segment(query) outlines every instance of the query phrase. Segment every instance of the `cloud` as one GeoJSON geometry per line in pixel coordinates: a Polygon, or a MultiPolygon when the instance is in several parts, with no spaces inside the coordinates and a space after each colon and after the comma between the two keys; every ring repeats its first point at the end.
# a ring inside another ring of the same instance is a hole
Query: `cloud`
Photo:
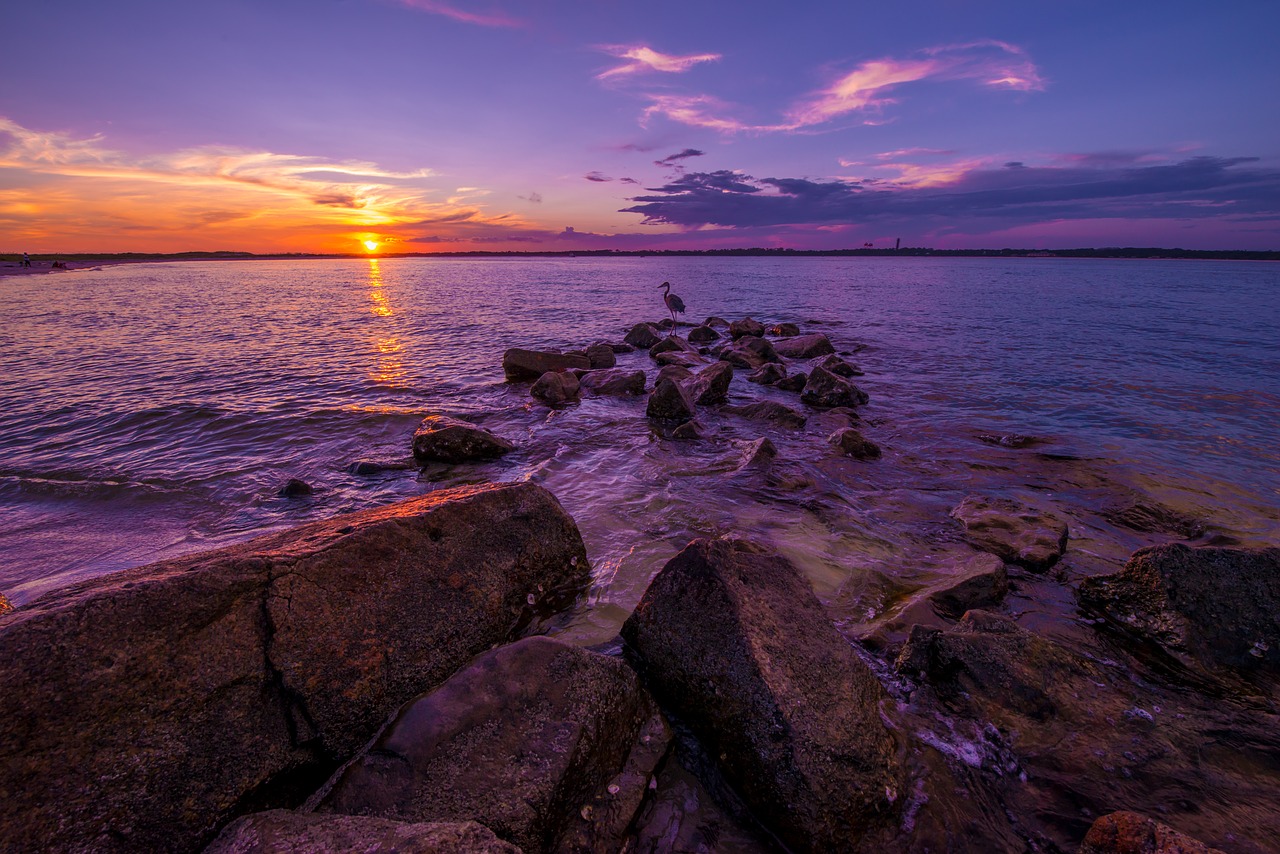
{"type": "Polygon", "coordinates": [[[922,221],[985,220],[983,228],[1065,220],[1230,217],[1243,221],[1280,218],[1280,170],[1258,167],[1256,158],[1196,157],[1176,162],[1139,166],[1024,166],[1013,168],[991,165],[957,170],[945,184],[917,179],[914,183],[854,181],[817,181],[799,178],[757,178],[734,172],[690,173],[631,200],[636,203],[623,211],[642,215],[645,223],[693,229],[715,226],[734,228],[880,223],[919,227],[922,221]]]}
{"type": "Polygon", "coordinates": [[[490,27],[525,27],[525,22],[511,17],[502,12],[478,13],[457,9],[453,5],[435,0],[398,0],[403,5],[421,11],[444,16],[459,22],[490,27]]]}
{"type": "Polygon", "coordinates": [[[696,54],[681,56],[663,54],[643,45],[601,46],[601,50],[617,58],[627,61],[596,75],[596,79],[602,80],[653,71],[669,73],[682,73],[697,64],[719,60],[722,56],[718,54],[696,54]]]}
{"type": "Polygon", "coordinates": [[[686,149],[668,156],[659,160],[654,160],[654,165],[665,167],[678,166],[680,160],[682,160],[694,157],[704,156],[705,152],[691,148],[686,149]]]}
{"type": "Polygon", "coordinates": [[[650,94],[646,96],[650,102],[642,113],[641,124],[645,125],[655,116],[661,116],[679,123],[723,132],[734,133],[746,131],[766,131],[783,129],[777,126],[759,126],[748,124],[726,115],[730,107],[712,96],[704,95],[650,94]]]}
{"type": "Polygon", "coordinates": [[[613,178],[609,177],[598,171],[593,171],[588,173],[584,176],[585,180],[593,182],[610,182],[614,180],[613,178]]]}
{"type": "Polygon", "coordinates": [[[534,204],[540,204],[543,202],[543,198],[541,194],[536,192],[531,192],[526,196],[518,196],[516,197],[534,204]]]}

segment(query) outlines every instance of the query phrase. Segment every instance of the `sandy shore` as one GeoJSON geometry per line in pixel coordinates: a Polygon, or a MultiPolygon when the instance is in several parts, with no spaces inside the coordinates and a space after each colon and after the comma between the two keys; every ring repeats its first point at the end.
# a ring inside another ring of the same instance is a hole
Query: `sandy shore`
{"type": "Polygon", "coordinates": [[[24,267],[18,262],[0,262],[0,277],[21,276],[56,273],[63,273],[78,270],[92,269],[123,264],[146,263],[145,261],[106,259],[89,259],[65,262],[66,268],[53,268],[51,261],[33,261],[31,267],[24,267]]]}

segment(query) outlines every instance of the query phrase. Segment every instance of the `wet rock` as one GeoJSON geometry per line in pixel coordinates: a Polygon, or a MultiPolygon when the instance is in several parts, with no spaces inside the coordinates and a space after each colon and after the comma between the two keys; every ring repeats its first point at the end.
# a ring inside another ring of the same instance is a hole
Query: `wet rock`
{"type": "Polygon", "coordinates": [[[361,459],[349,464],[346,469],[349,473],[359,476],[372,476],[386,472],[408,470],[414,467],[413,462],[396,460],[394,461],[361,459]]]}
{"type": "Polygon", "coordinates": [[[1007,594],[1008,588],[1007,574],[1003,561],[991,554],[980,553],[969,560],[961,569],[959,577],[948,582],[946,586],[937,589],[928,596],[935,611],[952,619],[959,618],[968,610],[989,608],[999,605],[1007,594]]]}
{"type": "Polygon", "coordinates": [[[1204,523],[1197,519],[1156,503],[1137,501],[1122,507],[1112,508],[1102,511],[1101,515],[1111,523],[1140,532],[1170,534],[1188,539],[1196,538],[1204,535],[1206,529],[1204,523]]]}
{"type": "Polygon", "coordinates": [[[879,446],[867,439],[858,431],[850,426],[839,430],[829,436],[828,442],[838,448],[844,455],[860,460],[868,460],[880,458],[882,452],[879,446]]]}
{"type": "Polygon", "coordinates": [[[786,370],[782,365],[770,363],[762,366],[753,372],[747,377],[748,381],[763,385],[772,385],[778,383],[786,378],[786,370]]]}
{"type": "Polygon", "coordinates": [[[835,349],[825,334],[819,333],[813,333],[784,339],[775,342],[774,346],[779,354],[788,358],[799,359],[809,359],[830,354],[835,354],[835,349]]]}
{"type": "Polygon", "coordinates": [[[686,353],[697,354],[697,350],[693,347],[685,340],[675,335],[670,335],[649,348],[649,355],[654,358],[658,357],[660,354],[672,352],[682,352],[686,353]]]}
{"type": "Polygon", "coordinates": [[[1129,630],[1145,636],[1174,652],[1186,653],[1206,664],[1229,667],[1246,673],[1260,670],[1280,675],[1280,547],[1256,550],[1204,547],[1195,549],[1179,543],[1146,548],[1135,552],[1119,573],[1085,579],[1077,590],[1080,602],[1129,630]]]}
{"type": "Polygon", "coordinates": [[[681,385],[669,379],[663,378],[657,381],[654,389],[650,394],[645,415],[650,418],[667,421],[686,421],[692,418],[696,411],[693,400],[681,385]]]}
{"type": "Polygon", "coordinates": [[[628,657],[636,663],[661,703],[672,708],[699,738],[726,778],[763,823],[795,851],[852,850],[861,836],[889,822],[903,792],[904,775],[894,740],[880,719],[884,689],[832,625],[807,582],[787,559],[744,541],[695,540],[664,567],[654,579],[622,631],[628,657]]]}
{"type": "Polygon", "coordinates": [[[1026,448],[1042,444],[1046,441],[1036,437],[1018,434],[1007,434],[1001,435],[983,434],[978,436],[979,440],[985,443],[1013,449],[1026,448]]]}
{"type": "Polygon", "coordinates": [[[569,850],[594,851],[617,850],[671,737],[654,703],[626,663],[546,637],[533,637],[487,652],[436,689],[409,703],[370,748],[344,770],[317,808],[317,812],[390,817],[413,821],[477,821],[530,854],[555,851],[564,837],[574,835],[579,843],[569,850]]]}
{"type": "Polygon", "coordinates": [[[1051,514],[1037,511],[1008,499],[968,496],[949,514],[964,524],[968,540],[982,550],[992,553],[1007,562],[1016,564],[1035,571],[1043,571],[1053,566],[1065,551],[1068,537],[1067,524],[1051,514]]]}
{"type": "Polygon", "coordinates": [[[13,610],[13,604],[2,594],[0,594],[0,615],[13,610]]]}
{"type": "Polygon", "coordinates": [[[783,404],[772,401],[762,401],[757,403],[746,405],[731,405],[722,407],[720,412],[741,416],[752,420],[767,421],[777,425],[795,429],[800,429],[805,426],[806,417],[783,404]]]}
{"type": "Polygon", "coordinates": [[[769,327],[768,334],[779,337],[792,337],[800,335],[799,327],[794,323],[784,322],[769,327]]]}
{"type": "Polygon", "coordinates": [[[414,433],[412,448],[415,459],[420,463],[437,462],[456,463],[497,458],[513,450],[515,446],[510,442],[468,422],[446,416],[437,415],[425,417],[414,433]]]}
{"type": "Polygon", "coordinates": [[[641,812],[627,854],[718,854],[723,851],[738,854],[775,854],[776,846],[760,841],[731,814],[722,808],[700,780],[677,762],[667,761],[659,772],[654,793],[641,812]]]}
{"type": "Polygon", "coordinates": [[[577,398],[580,388],[580,382],[576,376],[569,372],[553,372],[544,373],[532,386],[530,392],[533,397],[547,403],[553,404],[566,402],[577,398]]]}
{"type": "Polygon", "coordinates": [[[729,322],[722,318],[715,316],[710,316],[704,321],[703,325],[709,327],[716,327],[727,328],[730,326],[729,322]]]}
{"type": "Polygon", "coordinates": [[[607,344],[594,344],[586,349],[586,356],[592,369],[607,369],[615,367],[616,363],[616,357],[613,348],[607,344]]]}
{"type": "Polygon", "coordinates": [[[522,854],[517,846],[499,839],[487,828],[475,822],[448,822],[410,823],[381,818],[298,813],[285,810],[273,810],[246,816],[230,824],[203,854],[329,854],[341,852],[396,852],[400,854],[453,854],[458,851],[473,854],[522,854]]]}
{"type": "Polygon", "coordinates": [[[297,478],[291,478],[275,493],[279,497],[290,498],[303,497],[313,494],[314,490],[307,482],[297,478]]]}
{"type": "Polygon", "coordinates": [[[196,851],[248,804],[296,805],[303,794],[364,745],[397,707],[446,678],[477,653],[513,638],[573,601],[590,577],[585,550],[577,527],[548,491],[531,483],[443,489],[411,500],[278,532],[231,547],[114,573],[60,589],[0,618],[0,744],[5,747],[0,769],[0,847],[16,851],[196,851]]]}
{"type": "Polygon", "coordinates": [[[803,372],[797,372],[778,381],[774,385],[778,390],[793,392],[801,392],[807,384],[808,375],[803,372]]]}
{"type": "Polygon", "coordinates": [[[720,339],[721,335],[709,326],[704,325],[697,327],[689,331],[688,339],[691,343],[706,344],[720,339]]]}
{"type": "Polygon", "coordinates": [[[747,442],[743,447],[740,456],[741,461],[738,468],[756,468],[768,466],[778,455],[778,451],[773,442],[766,437],[747,442]]]}
{"type": "Polygon", "coordinates": [[[1119,811],[1099,818],[1092,825],[1079,850],[1079,854],[1226,854],[1219,849],[1209,847],[1198,840],[1181,833],[1166,825],[1133,812],[1119,811]]]}
{"type": "Polygon", "coordinates": [[[671,433],[672,438],[679,440],[697,440],[703,438],[704,432],[703,426],[695,419],[681,424],[674,428],[671,433]]]}
{"type": "Polygon", "coordinates": [[[661,353],[655,358],[655,362],[661,366],[675,365],[690,369],[706,364],[705,360],[695,353],[681,351],[679,352],[667,352],[661,353]]]}
{"type": "Polygon", "coordinates": [[[719,352],[719,358],[736,366],[753,370],[769,363],[780,363],[781,359],[770,342],[765,339],[752,336],[745,336],[730,347],[724,349],[719,352]]]}
{"type": "Polygon", "coordinates": [[[643,371],[606,370],[587,372],[580,380],[580,387],[593,395],[639,395],[644,393],[646,388],[646,379],[643,371]]]}
{"type": "Polygon", "coordinates": [[[592,366],[586,355],[580,355],[528,350],[513,348],[506,351],[503,358],[503,368],[507,379],[515,381],[528,380],[536,380],[549,371],[565,371],[576,368],[587,369],[592,366]]]}
{"type": "Polygon", "coordinates": [[[729,326],[729,332],[732,339],[737,340],[745,336],[763,337],[764,333],[764,325],[747,316],[746,318],[732,322],[729,326]]]}
{"type": "Polygon", "coordinates": [[[823,368],[815,366],[809,374],[801,398],[804,403],[817,407],[851,407],[864,404],[868,401],[869,397],[855,385],[823,368]]]}
{"type": "Polygon", "coordinates": [[[856,366],[837,355],[832,354],[816,360],[814,364],[839,376],[847,378],[863,376],[864,372],[856,366]]]}
{"type": "Polygon", "coordinates": [[[726,400],[733,375],[733,367],[725,362],[717,362],[697,372],[689,386],[689,393],[697,405],[714,405],[722,403],[726,400]]]}
{"type": "Polygon", "coordinates": [[[647,350],[662,340],[664,336],[655,325],[647,323],[638,323],[624,336],[624,343],[639,349],[647,350]]]}
{"type": "Polygon", "coordinates": [[[680,365],[664,365],[658,372],[655,380],[655,384],[663,379],[667,379],[677,383],[683,383],[693,377],[693,372],[687,367],[680,365]]]}
{"type": "Polygon", "coordinates": [[[630,353],[635,351],[637,348],[630,344],[626,343],[613,343],[608,345],[613,351],[617,355],[630,353]]]}
{"type": "Polygon", "coordinates": [[[809,418],[808,423],[820,433],[830,434],[855,425],[861,422],[860,417],[854,409],[846,407],[836,407],[818,412],[809,418]]]}

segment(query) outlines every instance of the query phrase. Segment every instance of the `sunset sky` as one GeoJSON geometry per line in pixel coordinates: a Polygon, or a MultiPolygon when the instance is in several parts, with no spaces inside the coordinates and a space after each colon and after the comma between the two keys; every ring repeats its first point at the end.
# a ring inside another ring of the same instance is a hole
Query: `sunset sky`
{"type": "Polygon", "coordinates": [[[1280,2],[996,2],[800,3],[583,0],[213,0],[198,3],[45,1],[7,4],[0,64],[0,252],[81,252],[220,250],[319,252],[405,251],[877,246],[992,247],[1143,246],[1280,249],[1280,2]]]}

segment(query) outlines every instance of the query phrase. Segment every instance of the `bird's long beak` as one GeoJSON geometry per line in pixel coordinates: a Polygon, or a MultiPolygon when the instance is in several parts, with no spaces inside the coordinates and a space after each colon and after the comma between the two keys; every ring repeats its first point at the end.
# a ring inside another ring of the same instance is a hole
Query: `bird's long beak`
{"type": "Polygon", "coordinates": [[[669,282],[664,282],[659,285],[656,287],[660,288],[669,286],[669,282]]]}

